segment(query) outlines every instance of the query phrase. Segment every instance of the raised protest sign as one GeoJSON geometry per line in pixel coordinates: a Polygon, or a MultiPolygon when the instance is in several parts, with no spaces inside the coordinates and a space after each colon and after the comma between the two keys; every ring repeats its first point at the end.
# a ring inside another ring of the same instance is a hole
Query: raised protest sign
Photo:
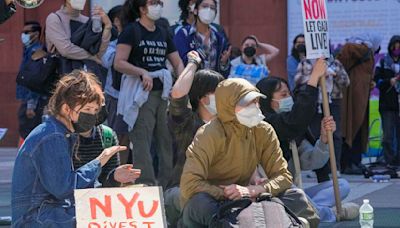
{"type": "Polygon", "coordinates": [[[86,189],[75,190],[76,218],[78,228],[122,228],[160,228],[167,227],[161,187],[128,187],[126,188],[108,188],[86,189]]]}
{"type": "Polygon", "coordinates": [[[322,56],[329,58],[330,56],[329,42],[328,27],[328,18],[326,4],[326,0],[301,0],[303,20],[304,32],[306,45],[307,59],[316,59],[322,56]]]}

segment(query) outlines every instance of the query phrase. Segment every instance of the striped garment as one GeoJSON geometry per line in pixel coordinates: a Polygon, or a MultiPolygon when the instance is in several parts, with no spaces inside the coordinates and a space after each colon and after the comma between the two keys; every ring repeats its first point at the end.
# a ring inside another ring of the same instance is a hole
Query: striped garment
{"type": "MultiPolygon", "coordinates": [[[[95,127],[91,137],[87,138],[79,135],[79,147],[74,154],[73,157],[74,168],[75,170],[87,163],[91,161],[99,156],[103,150],[102,141],[103,141],[102,134],[103,129],[100,124],[100,126],[95,127]]],[[[114,180],[114,169],[120,165],[119,155],[118,153],[112,157],[103,168],[98,180],[101,183],[103,187],[113,187],[120,186],[120,184],[114,180]]],[[[118,141],[116,136],[113,131],[113,141],[112,145],[118,145],[118,141]]]]}

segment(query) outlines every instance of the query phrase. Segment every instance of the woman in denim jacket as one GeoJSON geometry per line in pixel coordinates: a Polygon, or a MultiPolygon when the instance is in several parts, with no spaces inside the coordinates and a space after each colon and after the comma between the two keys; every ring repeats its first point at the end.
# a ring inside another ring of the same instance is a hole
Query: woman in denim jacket
{"type": "Polygon", "coordinates": [[[18,153],[14,166],[12,186],[12,221],[13,227],[55,227],[59,228],[66,227],[75,227],[75,206],[73,194],[75,189],[93,188],[101,169],[115,153],[127,149],[123,147],[113,147],[106,149],[95,159],[74,171],[72,160],[73,151],[77,149],[76,139],[78,133],[90,130],[96,123],[97,115],[104,100],[100,85],[95,75],[80,71],[76,71],[60,80],[54,93],[49,102],[49,109],[51,116],[42,124],[35,128],[27,138],[18,153]]]}

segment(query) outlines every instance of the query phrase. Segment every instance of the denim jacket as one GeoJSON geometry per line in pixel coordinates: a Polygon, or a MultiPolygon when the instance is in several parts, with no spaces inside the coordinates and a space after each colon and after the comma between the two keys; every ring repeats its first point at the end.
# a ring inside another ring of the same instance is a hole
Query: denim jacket
{"type": "Polygon", "coordinates": [[[70,133],[66,127],[54,117],[49,117],[46,121],[33,130],[20,149],[17,156],[14,167],[12,183],[12,219],[13,227],[55,227],[64,228],[75,227],[75,206],[73,194],[75,189],[89,188],[94,187],[95,182],[101,171],[101,166],[99,160],[94,160],[76,170],[73,169],[72,157],[74,146],[77,138],[75,134],[70,133]]]}

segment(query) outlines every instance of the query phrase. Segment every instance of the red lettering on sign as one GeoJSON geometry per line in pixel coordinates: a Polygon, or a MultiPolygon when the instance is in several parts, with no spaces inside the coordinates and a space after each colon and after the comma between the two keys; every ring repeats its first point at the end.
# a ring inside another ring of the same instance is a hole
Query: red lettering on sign
{"type": "Polygon", "coordinates": [[[97,212],[96,208],[99,207],[103,212],[106,217],[112,217],[111,198],[111,196],[107,195],[105,195],[105,202],[104,204],[99,201],[98,199],[94,198],[89,198],[90,204],[91,214],[91,218],[93,219],[97,219],[97,212]]]}
{"type": "Polygon", "coordinates": [[[143,201],[139,201],[138,204],[139,212],[144,218],[148,218],[154,215],[158,207],[159,201],[157,201],[153,200],[153,204],[151,209],[147,214],[144,210],[144,205],[143,201]]]}
{"type": "Polygon", "coordinates": [[[101,225],[95,222],[92,222],[88,224],[88,228],[101,228],[101,225]]]}
{"type": "Polygon", "coordinates": [[[326,19],[325,2],[325,0],[303,0],[304,9],[305,13],[306,20],[312,19],[316,20],[321,19],[326,19]]]}
{"type": "Polygon", "coordinates": [[[151,228],[151,224],[152,225],[156,222],[143,222],[143,225],[148,225],[147,228],[151,228]]]}
{"type": "Polygon", "coordinates": [[[132,213],[132,208],[138,198],[140,194],[136,192],[128,203],[127,201],[122,194],[118,194],[117,196],[121,203],[124,205],[125,209],[126,217],[127,219],[131,219],[133,218],[132,213]]]}

